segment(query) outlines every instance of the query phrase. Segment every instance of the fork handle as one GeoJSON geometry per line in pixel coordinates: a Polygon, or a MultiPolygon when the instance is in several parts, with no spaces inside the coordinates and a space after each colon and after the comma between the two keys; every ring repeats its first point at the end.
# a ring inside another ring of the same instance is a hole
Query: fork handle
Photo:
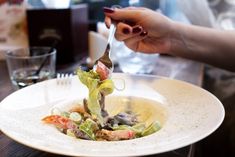
{"type": "Polygon", "coordinates": [[[114,35],[116,31],[116,25],[113,23],[111,23],[110,28],[110,30],[108,38],[108,45],[109,43],[111,47],[112,43],[112,42],[114,38],[114,35]]]}

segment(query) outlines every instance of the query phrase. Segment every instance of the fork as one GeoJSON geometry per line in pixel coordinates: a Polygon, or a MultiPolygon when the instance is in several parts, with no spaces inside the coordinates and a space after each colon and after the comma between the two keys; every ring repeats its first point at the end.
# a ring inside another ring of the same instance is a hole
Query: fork
{"type": "Polygon", "coordinates": [[[59,85],[70,85],[72,83],[72,79],[73,75],[72,73],[68,74],[70,73],[57,73],[56,79],[56,83],[59,85]]]}
{"type": "Polygon", "coordinates": [[[96,65],[98,64],[98,60],[99,61],[105,65],[109,70],[110,74],[113,72],[113,64],[111,59],[110,58],[110,52],[112,44],[112,43],[116,29],[116,27],[114,23],[113,22],[110,26],[110,31],[109,33],[107,45],[104,53],[100,58],[96,60],[94,65],[93,68],[94,69],[96,69],[96,65]]]}

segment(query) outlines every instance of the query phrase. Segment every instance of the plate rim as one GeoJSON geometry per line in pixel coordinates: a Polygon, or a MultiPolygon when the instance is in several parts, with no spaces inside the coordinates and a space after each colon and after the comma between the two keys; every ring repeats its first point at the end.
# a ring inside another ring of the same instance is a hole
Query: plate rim
{"type": "MultiPolygon", "coordinates": [[[[180,145],[176,146],[172,149],[165,149],[159,152],[160,151],[156,152],[151,151],[150,153],[143,152],[142,154],[138,153],[139,154],[126,154],[129,156],[135,156],[150,155],[168,152],[172,150],[173,150],[185,147],[197,142],[207,137],[217,129],[219,128],[223,121],[225,116],[225,110],[222,103],[221,102],[217,97],[207,90],[194,84],[182,80],[178,80],[178,79],[161,76],[156,75],[138,74],[132,74],[118,73],[114,73],[114,75],[123,75],[129,77],[127,76],[142,77],[149,77],[159,79],[163,79],[177,82],[185,84],[191,86],[200,90],[202,90],[207,93],[211,96],[213,97],[213,99],[217,101],[219,105],[222,116],[216,126],[215,126],[206,134],[200,138],[197,139],[192,142],[189,142],[189,144],[185,143],[184,145],[180,145]]],[[[41,146],[39,147],[33,145],[27,144],[30,143],[20,141],[16,138],[8,134],[7,130],[2,130],[1,123],[0,124],[0,131],[8,137],[13,140],[28,147],[45,152],[61,155],[63,155],[74,156],[75,154],[61,153],[57,151],[53,151],[50,149],[45,149],[42,147],[41,146]]],[[[21,90],[19,90],[10,94],[6,97],[0,102],[0,108],[5,101],[8,96],[9,98],[12,94],[17,92],[21,90]]],[[[45,81],[44,81],[33,85],[32,86],[40,85],[45,83],[45,81]]],[[[45,80],[48,81],[55,81],[55,79],[50,79],[52,80],[45,80]]],[[[87,156],[87,154],[76,154],[77,155],[83,155],[87,156]]],[[[107,153],[107,155],[103,154],[102,156],[109,156],[107,153]]],[[[121,155],[114,154],[114,156],[119,156],[121,155]]],[[[29,86],[25,88],[34,88],[29,86]]],[[[73,77],[78,77],[76,76],[75,76],[73,77]]]]}

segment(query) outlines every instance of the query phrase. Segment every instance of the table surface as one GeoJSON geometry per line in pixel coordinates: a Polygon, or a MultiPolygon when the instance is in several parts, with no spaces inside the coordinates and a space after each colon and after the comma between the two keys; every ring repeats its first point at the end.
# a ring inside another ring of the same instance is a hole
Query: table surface
{"type": "MultiPolygon", "coordinates": [[[[157,63],[152,75],[156,75],[173,78],[174,79],[181,80],[200,86],[202,85],[203,75],[203,65],[200,63],[192,61],[174,57],[165,55],[161,55],[157,61],[157,63]]],[[[25,146],[13,140],[5,135],[0,131],[0,156],[3,157],[32,157],[59,157],[62,156],[41,151],[25,146]]],[[[0,63],[0,102],[8,95],[15,91],[12,88],[7,69],[5,60],[1,60],[0,63]]],[[[169,152],[156,155],[152,155],[150,156],[163,157],[188,157],[193,156],[193,153],[195,145],[194,144],[189,146],[169,152]]],[[[79,63],[68,65],[61,66],[57,68],[59,72],[70,72],[74,70],[83,63],[79,61],[79,63]]],[[[116,68],[115,71],[119,72],[119,68],[116,68]]]]}

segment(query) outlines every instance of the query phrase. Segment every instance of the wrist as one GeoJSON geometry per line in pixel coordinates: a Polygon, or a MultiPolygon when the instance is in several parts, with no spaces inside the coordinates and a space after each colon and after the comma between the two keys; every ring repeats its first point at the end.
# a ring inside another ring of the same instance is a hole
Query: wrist
{"type": "Polygon", "coordinates": [[[169,54],[174,56],[175,55],[174,53],[176,49],[177,47],[178,49],[178,45],[180,41],[178,29],[177,27],[179,27],[177,22],[173,21],[172,20],[171,25],[170,29],[171,27],[169,39],[171,44],[170,49],[168,53],[169,54]]]}
{"type": "Polygon", "coordinates": [[[170,47],[169,52],[166,52],[169,54],[175,56],[181,56],[180,54],[184,49],[184,48],[188,46],[186,46],[186,42],[183,31],[184,31],[184,25],[178,22],[172,21],[171,20],[170,34],[169,32],[170,47]]]}

